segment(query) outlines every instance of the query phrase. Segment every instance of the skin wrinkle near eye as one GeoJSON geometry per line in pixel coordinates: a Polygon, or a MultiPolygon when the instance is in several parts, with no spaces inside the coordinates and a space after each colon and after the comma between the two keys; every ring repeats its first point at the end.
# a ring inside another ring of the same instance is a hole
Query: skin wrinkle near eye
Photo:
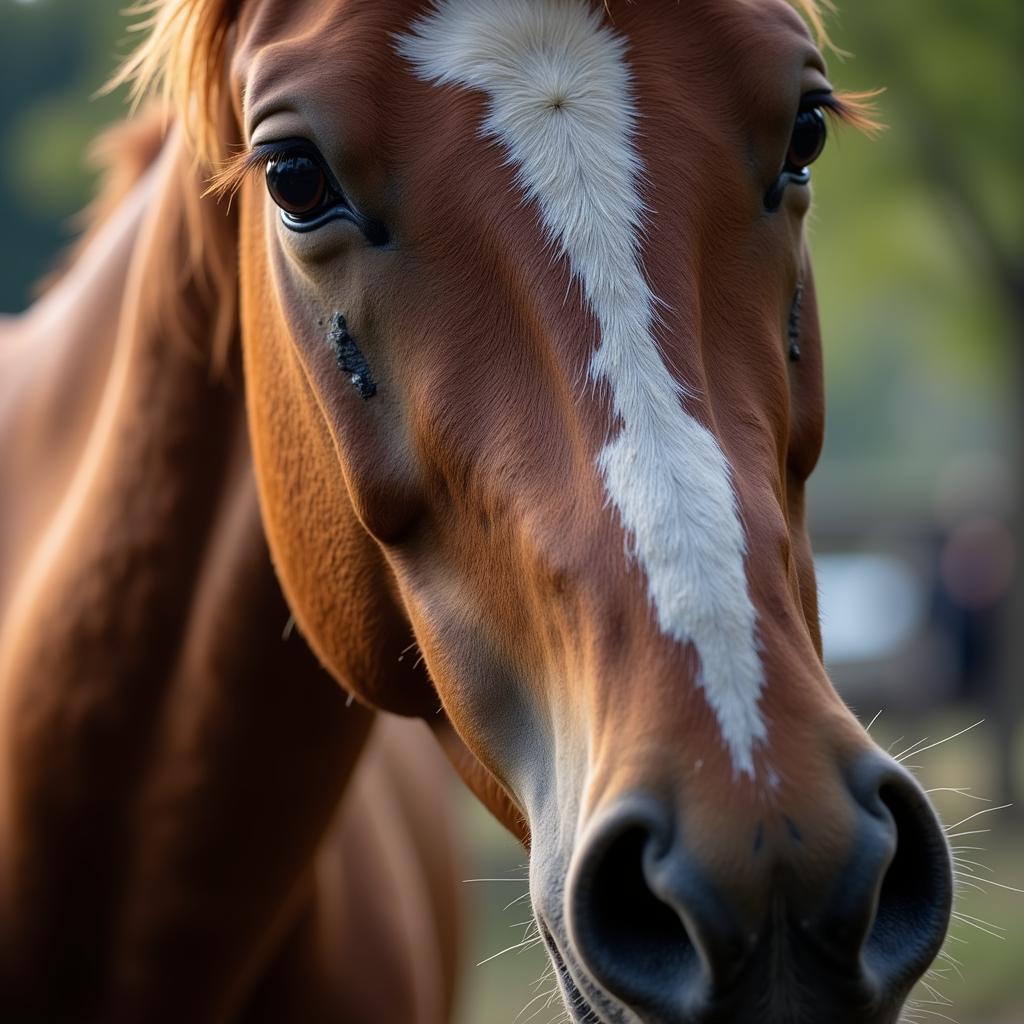
{"type": "Polygon", "coordinates": [[[756,613],[748,591],[745,567],[746,543],[728,463],[714,436],[683,409],[684,389],[665,368],[653,336],[656,301],[639,262],[644,205],[637,188],[644,171],[633,141],[637,119],[624,40],[602,24],[601,12],[581,0],[508,0],[500,6],[478,0],[441,0],[396,44],[421,77],[438,85],[455,84],[485,92],[490,103],[480,131],[503,142],[525,197],[535,202],[548,235],[567,258],[600,328],[600,342],[591,360],[591,377],[608,382],[621,429],[599,454],[598,464],[608,494],[628,534],[632,554],[645,571],[649,597],[663,632],[682,644],[693,644],[701,660],[697,680],[714,712],[737,775],[754,776],[754,750],[768,735],[758,701],[765,681],[756,638],[756,613]]]}

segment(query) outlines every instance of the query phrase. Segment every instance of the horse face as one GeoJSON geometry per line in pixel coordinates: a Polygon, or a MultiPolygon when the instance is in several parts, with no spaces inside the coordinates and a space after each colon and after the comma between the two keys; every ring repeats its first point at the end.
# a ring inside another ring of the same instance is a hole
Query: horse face
{"type": "Polygon", "coordinates": [[[414,635],[442,705],[469,753],[460,767],[512,825],[521,814],[532,842],[531,885],[538,922],[574,1019],[617,1021],[890,1021],[941,942],[950,906],[949,862],[941,832],[918,786],[873,746],[831,688],[821,664],[813,569],[803,514],[804,484],[821,448],[823,408],[819,336],[802,224],[809,200],[804,165],[821,143],[818,109],[833,102],[821,58],[795,14],[781,2],[613,4],[608,12],[583,0],[263,3],[244,9],[233,66],[247,141],[266,178],[242,189],[243,328],[252,431],[269,543],[298,622],[332,672],[374,705],[432,715],[437,698],[402,653],[414,635]]]}

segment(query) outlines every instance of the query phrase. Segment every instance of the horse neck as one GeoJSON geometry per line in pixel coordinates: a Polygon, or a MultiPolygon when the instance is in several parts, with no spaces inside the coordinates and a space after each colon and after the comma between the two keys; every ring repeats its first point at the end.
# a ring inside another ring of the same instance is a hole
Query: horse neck
{"type": "MultiPolygon", "coordinates": [[[[189,425],[197,429],[223,396],[203,393],[176,357],[188,351],[197,370],[210,311],[218,297],[197,288],[211,276],[196,257],[190,220],[219,228],[204,248],[208,266],[233,265],[223,252],[231,233],[224,217],[197,217],[198,188],[190,195],[194,179],[179,142],[171,137],[112,210],[92,229],[61,277],[30,310],[0,326],[0,474],[4,474],[2,493],[19,497],[8,501],[0,534],[0,611],[5,590],[25,570],[25,561],[75,487],[93,487],[97,458],[113,456],[109,434],[139,411],[140,392],[155,375],[171,371],[152,391],[155,404],[141,415],[137,424],[149,438],[166,438],[173,405],[199,398],[200,418],[189,425]]],[[[234,309],[234,295],[224,295],[229,308],[234,309]]],[[[123,452],[123,465],[131,464],[131,455],[123,452]]]]}
{"type": "MultiPolygon", "coordinates": [[[[169,929],[203,935],[194,917],[242,915],[251,925],[253,943],[314,849],[361,751],[371,716],[346,703],[298,634],[285,639],[288,613],[266,551],[250,458],[238,356],[234,352],[219,376],[211,370],[211,328],[236,309],[234,227],[223,211],[199,199],[201,185],[182,140],[172,133],[157,160],[44,301],[0,336],[1,357],[11,368],[0,389],[0,777],[0,899],[10,910],[0,943],[24,952],[25,962],[75,961],[87,947],[104,957],[102,936],[139,952],[169,929]],[[260,892],[255,906],[162,907],[152,894],[182,884],[210,893],[260,892]],[[61,936],[44,936],[46,954],[31,949],[18,920],[60,922],[61,936]],[[242,867],[255,823],[266,819],[269,800],[274,835],[261,835],[262,857],[242,867]],[[153,833],[154,809],[178,822],[172,838],[153,833]]],[[[245,955],[229,943],[210,957],[245,955]]],[[[69,972],[89,976],[81,963],[69,972]]]]}
{"type": "Polygon", "coordinates": [[[197,544],[225,496],[235,493],[249,466],[238,361],[216,376],[210,360],[212,325],[222,334],[226,307],[234,317],[234,224],[200,198],[201,183],[180,140],[173,134],[114,211],[107,216],[60,280],[26,314],[4,326],[0,339],[0,471],[6,503],[0,533],[0,612],[15,583],[23,595],[26,579],[40,575],[67,556],[72,534],[79,552],[99,543],[118,543],[139,565],[171,548],[189,549],[185,560],[195,573],[203,552],[197,544]],[[91,520],[120,532],[118,538],[80,535],[91,520]]]}

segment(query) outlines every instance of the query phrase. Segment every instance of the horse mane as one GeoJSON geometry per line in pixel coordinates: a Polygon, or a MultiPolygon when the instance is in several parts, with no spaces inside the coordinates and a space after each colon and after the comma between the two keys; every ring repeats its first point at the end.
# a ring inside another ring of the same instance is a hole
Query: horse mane
{"type": "MultiPolygon", "coordinates": [[[[226,155],[218,118],[223,107],[226,77],[225,54],[231,31],[244,0],[145,0],[129,11],[143,18],[134,28],[148,35],[127,59],[108,84],[109,89],[128,84],[134,104],[151,95],[158,96],[183,127],[199,161],[211,170],[219,167],[226,155]]],[[[876,92],[837,93],[837,105],[829,111],[858,130],[871,133],[879,129],[872,104],[876,92]]],[[[787,0],[807,20],[820,45],[836,49],[829,40],[825,20],[836,9],[832,0],[787,0]]]]}
{"type": "MultiPolygon", "coordinates": [[[[139,314],[149,322],[157,324],[177,347],[208,363],[214,378],[222,377],[238,334],[236,231],[231,212],[205,196],[205,179],[189,158],[184,159],[178,186],[161,196],[160,218],[155,228],[160,242],[150,250],[149,258],[160,263],[147,269],[139,314]],[[191,183],[187,177],[190,170],[195,176],[191,183]]],[[[57,265],[36,284],[35,293],[40,298],[60,284],[75,263],[82,258],[112,216],[173,141],[175,126],[163,103],[148,102],[129,118],[105,128],[91,144],[86,161],[100,171],[100,185],[94,198],[73,220],[81,232],[58,259],[57,265]]]]}
{"type": "Polygon", "coordinates": [[[147,33],[145,39],[130,55],[107,84],[107,91],[128,84],[133,105],[148,96],[157,97],[181,125],[192,145],[198,160],[208,168],[214,168],[225,155],[220,120],[225,90],[225,54],[229,37],[243,0],[145,0],[128,12],[142,17],[133,29],[147,33]]]}
{"type": "Polygon", "coordinates": [[[34,287],[36,298],[41,297],[60,281],[159,155],[167,134],[168,120],[156,104],[147,104],[135,116],[112,124],[103,129],[88,147],[85,163],[99,174],[99,183],[96,193],[87,206],[73,217],[71,225],[79,234],[58,257],[57,263],[34,287]]]}

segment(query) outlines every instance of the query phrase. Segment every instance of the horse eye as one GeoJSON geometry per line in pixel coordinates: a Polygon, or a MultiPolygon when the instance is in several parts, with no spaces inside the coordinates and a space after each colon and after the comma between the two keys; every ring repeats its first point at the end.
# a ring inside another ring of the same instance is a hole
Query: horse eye
{"type": "Polygon", "coordinates": [[[797,116],[786,157],[786,170],[799,172],[810,165],[822,154],[827,138],[827,127],[825,118],[820,108],[814,107],[800,112],[797,116]]]}
{"type": "Polygon", "coordinates": [[[320,212],[329,192],[328,179],[320,163],[308,153],[300,150],[292,150],[273,157],[266,165],[266,180],[269,193],[276,204],[287,214],[296,219],[308,218],[320,212]]]}

